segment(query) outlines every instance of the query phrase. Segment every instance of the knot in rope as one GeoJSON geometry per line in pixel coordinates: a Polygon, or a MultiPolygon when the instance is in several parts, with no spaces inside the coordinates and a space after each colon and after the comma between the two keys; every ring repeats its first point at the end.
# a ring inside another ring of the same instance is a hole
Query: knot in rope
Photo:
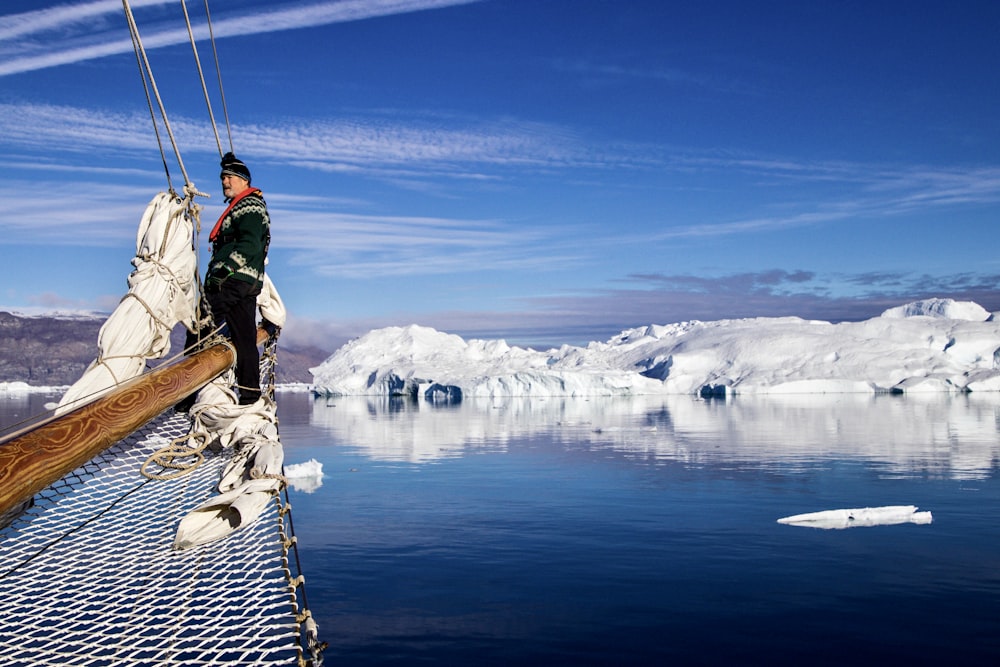
{"type": "Polygon", "coordinates": [[[281,484],[282,488],[288,485],[288,480],[284,475],[275,473],[265,473],[262,469],[257,466],[255,466],[250,469],[249,474],[250,478],[255,480],[262,479],[269,479],[278,480],[281,484]]]}

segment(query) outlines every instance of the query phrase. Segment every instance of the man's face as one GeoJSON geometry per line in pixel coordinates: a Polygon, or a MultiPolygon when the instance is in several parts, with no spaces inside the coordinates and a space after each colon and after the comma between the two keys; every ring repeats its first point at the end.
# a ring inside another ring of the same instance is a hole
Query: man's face
{"type": "Polygon", "coordinates": [[[232,198],[244,191],[249,187],[249,183],[244,179],[238,176],[226,173],[221,176],[222,190],[225,198],[232,198]]]}

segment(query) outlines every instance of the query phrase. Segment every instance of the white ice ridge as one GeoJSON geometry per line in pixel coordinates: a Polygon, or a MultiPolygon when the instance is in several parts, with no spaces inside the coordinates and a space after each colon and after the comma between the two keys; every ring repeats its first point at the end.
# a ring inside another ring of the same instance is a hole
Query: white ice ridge
{"type": "Polygon", "coordinates": [[[886,310],[882,315],[864,321],[835,323],[791,317],[685,322],[628,329],[606,342],[592,342],[585,347],[567,346],[540,351],[508,345],[504,340],[465,340],[459,336],[416,325],[378,329],[348,343],[312,371],[316,393],[328,395],[408,396],[435,402],[477,397],[606,396],[674,394],[699,394],[706,397],[733,394],[958,392],[1000,391],[1000,321],[976,303],[931,298],[886,310]]]}
{"type": "Polygon", "coordinates": [[[892,525],[907,523],[929,524],[933,521],[931,511],[918,512],[916,506],[906,505],[904,506],[887,506],[870,508],[838,509],[796,515],[777,519],[778,523],[824,529],[843,529],[847,528],[892,525]]]}

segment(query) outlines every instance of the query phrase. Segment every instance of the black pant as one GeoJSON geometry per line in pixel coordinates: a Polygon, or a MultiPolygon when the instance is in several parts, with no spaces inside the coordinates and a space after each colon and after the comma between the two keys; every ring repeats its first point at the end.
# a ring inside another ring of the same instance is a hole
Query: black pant
{"type": "MultiPolygon", "coordinates": [[[[260,397],[259,356],[256,340],[256,297],[261,291],[260,283],[252,284],[230,277],[217,290],[206,289],[206,296],[215,324],[212,328],[225,324],[227,328],[223,332],[231,341],[236,351],[236,363],[235,372],[241,403],[253,403],[260,397]]],[[[188,347],[194,344],[196,337],[188,334],[188,347]]],[[[203,337],[212,330],[202,330],[203,337]]]]}

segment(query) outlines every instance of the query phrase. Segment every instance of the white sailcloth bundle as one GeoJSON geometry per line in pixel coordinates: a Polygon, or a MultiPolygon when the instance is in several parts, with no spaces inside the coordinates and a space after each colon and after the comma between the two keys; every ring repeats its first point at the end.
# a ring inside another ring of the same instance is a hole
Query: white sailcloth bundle
{"type": "Polygon", "coordinates": [[[251,406],[239,406],[234,404],[227,377],[205,386],[191,410],[194,420],[190,436],[206,439],[214,447],[233,448],[234,455],[222,472],[218,488],[220,494],[209,499],[186,515],[179,524],[174,543],[174,549],[186,549],[216,541],[253,522],[280,490],[282,483],[283,449],[278,436],[274,403],[263,397],[251,406]]]}
{"type": "Polygon", "coordinates": [[[128,279],[129,290],[101,328],[98,339],[98,355],[77,382],[73,384],[62,398],[56,412],[62,414],[81,402],[93,399],[120,383],[143,373],[146,360],[163,357],[170,350],[170,331],[179,321],[193,327],[197,289],[196,281],[197,259],[192,241],[194,221],[187,213],[190,202],[167,193],[159,193],[149,203],[138,227],[135,256],[132,261],[134,268],[128,279]]]}

